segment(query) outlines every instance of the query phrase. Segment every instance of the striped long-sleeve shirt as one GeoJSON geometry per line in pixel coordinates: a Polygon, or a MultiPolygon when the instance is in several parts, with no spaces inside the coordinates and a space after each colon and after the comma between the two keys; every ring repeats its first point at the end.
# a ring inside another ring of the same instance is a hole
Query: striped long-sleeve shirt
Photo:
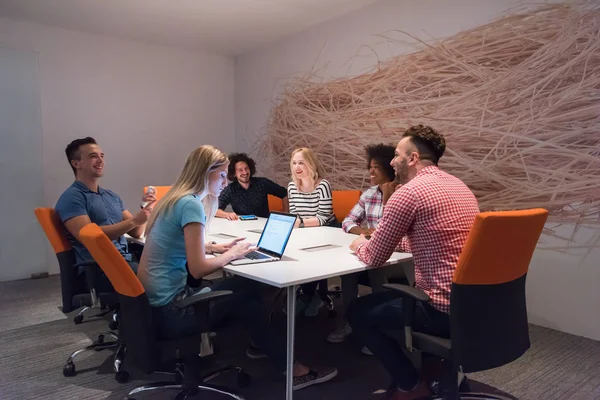
{"type": "Polygon", "coordinates": [[[293,181],[288,184],[289,213],[298,214],[304,218],[317,217],[321,226],[326,225],[334,221],[331,186],[327,180],[322,179],[313,192],[300,192],[293,181]]]}

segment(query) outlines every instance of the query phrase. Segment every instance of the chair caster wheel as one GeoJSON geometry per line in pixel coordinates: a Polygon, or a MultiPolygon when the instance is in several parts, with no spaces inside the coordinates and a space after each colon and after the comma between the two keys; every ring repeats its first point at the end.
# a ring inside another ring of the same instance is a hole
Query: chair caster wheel
{"type": "Polygon", "coordinates": [[[111,321],[109,324],[109,329],[113,331],[116,330],[117,330],[118,326],[118,322],[114,321],[111,321]]]}
{"type": "Polygon", "coordinates": [[[73,320],[75,324],[79,324],[83,322],[83,315],[78,315],[76,316],[75,316],[73,320]]]}
{"type": "Polygon", "coordinates": [[[66,377],[71,377],[76,375],[76,370],[75,366],[73,362],[68,362],[63,368],[63,375],[66,377]]]}
{"type": "Polygon", "coordinates": [[[243,388],[247,387],[251,384],[252,380],[251,376],[248,374],[244,372],[240,372],[237,377],[238,381],[238,383],[237,381],[238,387],[243,388]]]}
{"type": "Polygon", "coordinates": [[[129,379],[129,374],[127,371],[121,370],[116,373],[115,376],[116,381],[120,383],[126,383],[129,379]]]}

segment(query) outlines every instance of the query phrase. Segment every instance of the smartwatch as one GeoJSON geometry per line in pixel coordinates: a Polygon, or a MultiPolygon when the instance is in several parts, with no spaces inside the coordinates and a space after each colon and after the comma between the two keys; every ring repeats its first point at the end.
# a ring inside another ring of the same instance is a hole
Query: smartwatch
{"type": "Polygon", "coordinates": [[[304,221],[301,215],[299,213],[298,215],[299,220],[300,218],[299,228],[304,228],[305,224],[304,226],[304,221]]]}

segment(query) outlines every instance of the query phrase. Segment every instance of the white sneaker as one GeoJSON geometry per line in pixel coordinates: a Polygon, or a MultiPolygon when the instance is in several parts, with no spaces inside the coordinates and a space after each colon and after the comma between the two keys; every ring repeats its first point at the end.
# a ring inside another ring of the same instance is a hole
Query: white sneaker
{"type": "Polygon", "coordinates": [[[327,340],[330,343],[340,343],[344,342],[347,337],[352,333],[352,329],[348,323],[347,324],[346,322],[344,326],[333,331],[328,335],[327,340]]]}

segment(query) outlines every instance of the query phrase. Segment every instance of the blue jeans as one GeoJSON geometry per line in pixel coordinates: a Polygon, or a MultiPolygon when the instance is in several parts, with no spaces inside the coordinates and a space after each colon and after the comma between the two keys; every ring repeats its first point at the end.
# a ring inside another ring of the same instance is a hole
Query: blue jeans
{"type": "MultiPolygon", "coordinates": [[[[278,370],[285,371],[287,358],[285,342],[273,332],[268,319],[268,315],[262,305],[262,285],[254,281],[235,276],[218,282],[211,286],[212,291],[223,290],[231,290],[233,294],[210,301],[208,316],[208,325],[213,329],[217,330],[225,326],[232,320],[238,320],[251,330],[251,340],[259,349],[265,352],[275,364],[278,370]]],[[[196,310],[193,305],[183,309],[176,306],[173,301],[163,306],[153,308],[153,315],[157,323],[159,331],[159,337],[169,339],[197,334],[202,332],[200,320],[196,314],[196,310]]],[[[193,292],[192,288],[186,287],[186,291],[193,292]]]]}
{"type": "MultiPolygon", "coordinates": [[[[419,374],[410,360],[403,351],[398,341],[387,335],[388,331],[399,331],[403,335],[403,301],[393,291],[385,291],[358,298],[351,304],[347,314],[349,322],[357,338],[377,357],[392,376],[393,384],[403,390],[411,390],[419,381],[419,374]]],[[[417,303],[413,325],[414,331],[445,337],[449,337],[450,326],[449,315],[438,310],[429,304],[417,303]]]]}

